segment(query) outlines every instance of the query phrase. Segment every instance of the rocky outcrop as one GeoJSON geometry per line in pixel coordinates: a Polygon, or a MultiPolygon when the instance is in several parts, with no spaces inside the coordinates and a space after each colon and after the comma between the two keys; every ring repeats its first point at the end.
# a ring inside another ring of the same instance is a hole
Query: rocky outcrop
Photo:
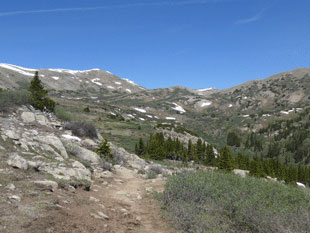
{"type": "Polygon", "coordinates": [[[63,140],[64,146],[67,151],[67,152],[80,159],[88,161],[92,163],[99,164],[100,162],[100,157],[94,152],[80,146],[76,143],[70,140],[63,140]]]}
{"type": "Polygon", "coordinates": [[[37,137],[37,140],[42,143],[55,147],[60,153],[63,158],[68,158],[68,155],[66,150],[62,142],[57,136],[53,135],[49,135],[45,136],[41,136],[37,137]]]}
{"type": "Polygon", "coordinates": [[[125,149],[118,147],[111,143],[109,143],[111,150],[111,154],[112,152],[113,156],[118,156],[125,163],[131,167],[135,169],[144,169],[146,165],[146,164],[145,160],[142,159],[137,156],[137,155],[129,153],[125,149]]]}
{"type": "Polygon", "coordinates": [[[10,167],[11,166],[15,168],[18,168],[23,170],[27,170],[29,166],[28,161],[23,158],[16,153],[14,153],[10,155],[8,160],[7,163],[10,167]]]}
{"type": "Polygon", "coordinates": [[[32,112],[22,112],[21,117],[22,121],[25,123],[31,123],[35,122],[36,118],[35,119],[35,114],[32,112]]]}

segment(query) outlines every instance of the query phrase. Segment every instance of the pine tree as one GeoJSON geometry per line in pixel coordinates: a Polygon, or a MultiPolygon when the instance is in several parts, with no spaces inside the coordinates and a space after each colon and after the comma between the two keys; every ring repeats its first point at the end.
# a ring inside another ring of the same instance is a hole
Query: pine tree
{"type": "Polygon", "coordinates": [[[113,154],[112,156],[111,151],[109,144],[108,145],[108,141],[106,137],[101,143],[95,150],[96,153],[101,157],[105,157],[111,159],[113,158],[113,154]]]}
{"type": "Polygon", "coordinates": [[[145,150],[144,143],[142,138],[139,138],[138,154],[140,156],[144,154],[145,152],[145,150]]]}
{"type": "Polygon", "coordinates": [[[55,105],[56,105],[54,101],[48,98],[47,97],[48,91],[44,89],[44,88],[39,77],[38,71],[36,71],[35,75],[30,84],[29,90],[31,94],[32,104],[36,109],[42,110],[47,109],[51,111],[54,111],[55,105]]]}
{"type": "Polygon", "coordinates": [[[213,164],[215,157],[214,151],[212,145],[210,144],[208,144],[206,148],[206,154],[205,165],[213,165],[213,164]]]}
{"type": "Polygon", "coordinates": [[[204,153],[203,148],[202,140],[199,138],[196,145],[196,155],[195,159],[197,162],[202,160],[203,158],[204,153]]]}
{"type": "Polygon", "coordinates": [[[218,167],[221,171],[222,170],[230,172],[233,170],[233,163],[231,154],[229,148],[225,146],[225,147],[221,149],[220,155],[218,163],[218,167]]]}

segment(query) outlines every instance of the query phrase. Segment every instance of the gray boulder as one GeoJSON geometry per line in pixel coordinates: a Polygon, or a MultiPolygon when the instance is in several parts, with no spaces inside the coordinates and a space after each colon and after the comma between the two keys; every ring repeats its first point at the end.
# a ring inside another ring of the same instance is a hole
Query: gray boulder
{"type": "Polygon", "coordinates": [[[37,137],[37,140],[45,144],[47,144],[55,147],[60,153],[63,158],[68,158],[68,155],[66,149],[63,144],[62,142],[57,136],[53,135],[49,135],[47,136],[43,136],[37,137]]]}
{"type": "Polygon", "coordinates": [[[22,121],[25,123],[31,123],[35,122],[36,118],[35,120],[35,114],[31,112],[23,112],[21,115],[22,121]]]}
{"type": "Polygon", "coordinates": [[[111,150],[111,152],[114,157],[118,157],[122,159],[126,164],[135,169],[144,169],[145,165],[146,167],[146,162],[142,159],[137,156],[137,155],[129,153],[125,149],[118,147],[111,143],[109,143],[111,150]]]}
{"type": "Polygon", "coordinates": [[[101,159],[100,158],[95,152],[89,150],[79,146],[78,144],[69,140],[63,140],[65,149],[71,154],[83,160],[84,160],[88,161],[92,163],[99,164],[101,159]]]}
{"type": "Polygon", "coordinates": [[[40,188],[44,190],[48,190],[54,192],[58,187],[58,183],[54,181],[47,180],[43,180],[41,181],[34,181],[34,184],[40,188]]]}
{"type": "Polygon", "coordinates": [[[11,166],[15,168],[18,168],[23,170],[27,170],[29,166],[28,161],[23,158],[17,154],[15,153],[10,155],[8,160],[7,163],[10,167],[11,166]]]}

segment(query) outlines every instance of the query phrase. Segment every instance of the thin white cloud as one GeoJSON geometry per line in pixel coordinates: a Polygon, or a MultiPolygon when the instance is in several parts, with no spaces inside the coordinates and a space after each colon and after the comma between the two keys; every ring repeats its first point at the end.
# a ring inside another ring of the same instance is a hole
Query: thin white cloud
{"type": "Polygon", "coordinates": [[[260,20],[262,16],[261,14],[257,15],[256,15],[252,17],[245,19],[243,19],[236,21],[236,24],[245,24],[254,22],[260,20]]]}
{"type": "Polygon", "coordinates": [[[110,9],[122,8],[137,7],[162,6],[175,6],[196,5],[203,5],[212,3],[216,3],[228,1],[232,1],[230,0],[185,0],[181,1],[169,1],[142,3],[144,2],[138,3],[134,3],[115,5],[110,5],[94,7],[71,8],[66,8],[44,9],[36,10],[18,11],[0,12],[0,17],[11,16],[29,14],[52,13],[60,12],[89,11],[101,10],[110,9]]]}
{"type": "Polygon", "coordinates": [[[266,8],[265,8],[262,10],[257,14],[253,16],[248,18],[242,19],[236,21],[235,24],[246,24],[258,21],[262,18],[264,14],[271,6],[266,8]]]}

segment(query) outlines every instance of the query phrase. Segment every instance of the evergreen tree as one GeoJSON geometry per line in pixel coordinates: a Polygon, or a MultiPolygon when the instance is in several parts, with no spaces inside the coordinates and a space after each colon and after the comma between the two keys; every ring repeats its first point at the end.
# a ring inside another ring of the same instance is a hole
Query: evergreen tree
{"type": "Polygon", "coordinates": [[[229,148],[225,146],[225,147],[221,149],[220,154],[219,160],[218,163],[218,167],[220,170],[224,170],[230,172],[233,170],[233,162],[231,154],[229,148]]]}
{"type": "Polygon", "coordinates": [[[48,98],[47,97],[48,91],[44,89],[44,88],[39,77],[38,71],[36,71],[35,75],[30,84],[29,90],[31,94],[32,104],[35,108],[41,110],[41,111],[45,109],[52,111],[54,111],[55,105],[56,105],[54,101],[48,98]]]}
{"type": "Polygon", "coordinates": [[[195,161],[197,161],[197,162],[202,160],[204,156],[204,154],[202,140],[199,138],[196,145],[196,154],[195,161]]]}
{"type": "Polygon", "coordinates": [[[108,145],[108,141],[106,137],[99,145],[95,150],[96,153],[101,157],[103,157],[111,159],[113,158],[113,154],[112,156],[111,151],[109,144],[108,145]]]}
{"type": "Polygon", "coordinates": [[[212,145],[210,144],[208,144],[206,148],[206,158],[204,163],[206,164],[204,165],[213,165],[213,164],[215,157],[214,151],[212,145]]]}
{"type": "Polygon", "coordinates": [[[138,154],[140,156],[144,154],[145,150],[144,143],[142,138],[139,138],[138,154]]]}

